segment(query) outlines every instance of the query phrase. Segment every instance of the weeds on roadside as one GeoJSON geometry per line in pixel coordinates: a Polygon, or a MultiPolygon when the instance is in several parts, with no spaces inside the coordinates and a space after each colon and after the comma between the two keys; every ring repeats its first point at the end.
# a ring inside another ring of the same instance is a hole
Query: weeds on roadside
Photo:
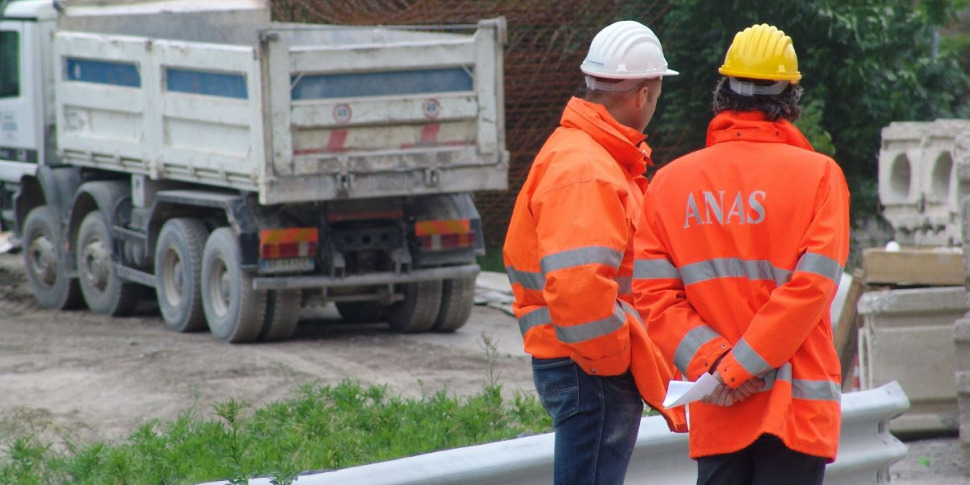
{"type": "Polygon", "coordinates": [[[279,485],[290,485],[301,472],[342,468],[440,450],[507,439],[526,434],[548,431],[551,423],[535,398],[518,396],[505,402],[498,381],[490,381],[481,394],[462,400],[440,392],[417,399],[405,399],[389,393],[386,386],[362,386],[358,381],[346,380],[335,386],[304,385],[294,390],[290,398],[253,410],[246,403],[230,400],[213,405],[214,417],[205,418],[190,410],[168,423],[154,421],[144,424],[120,443],[80,443],[66,438],[62,451],[30,435],[0,437],[0,483],[21,485],[185,484],[224,479],[240,484],[255,476],[270,476],[279,485]]]}

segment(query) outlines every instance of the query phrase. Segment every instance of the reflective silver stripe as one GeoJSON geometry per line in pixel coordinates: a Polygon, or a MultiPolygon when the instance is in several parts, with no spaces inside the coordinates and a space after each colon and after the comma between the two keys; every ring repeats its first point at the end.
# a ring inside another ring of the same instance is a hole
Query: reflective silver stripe
{"type": "Polygon", "coordinates": [[[791,271],[775,267],[767,260],[743,260],[735,258],[719,258],[694,263],[681,267],[680,271],[685,285],[693,284],[719,278],[744,277],[750,280],[772,280],[779,286],[790,279],[791,271]]]}
{"type": "Polygon", "coordinates": [[[838,285],[841,279],[843,268],[841,264],[837,261],[824,255],[813,253],[805,253],[800,258],[795,270],[814,273],[830,279],[838,285]]]}
{"type": "Polygon", "coordinates": [[[625,301],[621,300],[620,299],[619,303],[624,312],[634,317],[639,323],[643,323],[638,311],[636,310],[634,306],[625,301]]]}
{"type": "Polygon", "coordinates": [[[551,324],[551,318],[548,307],[541,307],[521,316],[518,320],[521,334],[525,336],[528,330],[536,326],[546,324],[551,324]]]}
{"type": "Polygon", "coordinates": [[[615,269],[619,268],[623,254],[622,252],[611,248],[599,246],[591,246],[567,250],[547,255],[541,259],[540,265],[544,274],[548,273],[555,270],[574,267],[589,264],[603,264],[611,267],[615,269]]]}
{"type": "Polygon", "coordinates": [[[614,279],[618,285],[618,294],[623,295],[632,293],[632,276],[615,276],[614,279]]]}
{"type": "Polygon", "coordinates": [[[771,390],[777,380],[782,380],[791,382],[792,378],[791,363],[787,363],[775,370],[770,371],[761,377],[764,381],[765,384],[759,392],[771,390]]]}
{"type": "Polygon", "coordinates": [[[792,379],[792,369],[790,363],[787,363],[778,369],[771,371],[761,378],[765,381],[764,387],[757,392],[763,392],[771,390],[777,381],[787,381],[792,384],[792,399],[819,400],[841,402],[841,390],[837,382],[821,380],[792,379]]]}
{"type": "Polygon", "coordinates": [[[564,326],[556,325],[555,329],[557,336],[561,342],[568,343],[576,343],[583,342],[612,333],[621,328],[626,321],[625,313],[618,303],[613,314],[603,319],[576,325],[564,326]]]}
{"type": "Polygon", "coordinates": [[[681,279],[680,273],[674,265],[667,260],[663,259],[658,259],[646,260],[643,259],[634,261],[634,279],[681,279]]]}
{"type": "Polygon", "coordinates": [[[834,401],[841,402],[841,390],[839,384],[834,382],[825,380],[815,380],[795,379],[792,383],[792,396],[794,399],[817,400],[834,401]]]}
{"type": "Polygon", "coordinates": [[[742,337],[733,348],[732,353],[742,367],[750,374],[755,376],[764,374],[772,369],[772,368],[764,358],[762,358],[742,337]]]}
{"type": "MultiPolygon", "coordinates": [[[[607,334],[619,328],[626,320],[624,314],[629,314],[640,322],[640,316],[633,306],[621,300],[616,308],[616,312],[608,318],[575,326],[559,328],[556,329],[557,335],[561,341],[571,343],[579,342],[607,334]],[[591,334],[593,335],[583,339],[583,334],[591,334]],[[612,329],[606,330],[610,325],[614,325],[612,329]],[[618,320],[619,326],[612,324],[618,320]],[[597,331],[604,332],[596,335],[597,331]],[[571,338],[579,340],[566,340],[571,338]],[[598,331],[597,326],[601,327],[598,331]]],[[[524,315],[518,319],[520,331],[523,336],[533,327],[546,324],[551,324],[551,317],[548,307],[540,307],[524,315]]]]}
{"type": "Polygon", "coordinates": [[[687,367],[701,346],[710,341],[720,336],[720,335],[708,326],[699,326],[690,330],[679,343],[675,351],[674,364],[685,376],[687,373],[687,367]]]}
{"type": "Polygon", "coordinates": [[[785,363],[779,368],[775,371],[777,379],[792,382],[792,367],[790,363],[785,363]]]}
{"type": "Polygon", "coordinates": [[[545,278],[543,274],[538,272],[530,272],[518,270],[511,266],[507,266],[506,270],[510,283],[514,285],[517,283],[523,286],[524,288],[534,290],[542,290],[545,286],[545,278]]]}

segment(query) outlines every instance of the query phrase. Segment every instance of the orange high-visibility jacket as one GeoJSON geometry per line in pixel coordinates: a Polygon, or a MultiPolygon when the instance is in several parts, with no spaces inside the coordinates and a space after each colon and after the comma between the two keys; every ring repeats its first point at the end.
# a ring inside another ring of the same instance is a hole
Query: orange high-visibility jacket
{"type": "Polygon", "coordinates": [[[706,148],[677,159],[658,171],[645,196],[644,224],[651,229],[637,232],[634,282],[636,304],[647,325],[649,335],[690,381],[696,380],[724,355],[717,368],[729,387],[736,388],[754,376],[766,381],[763,390],[730,408],[698,403],[690,404],[690,457],[737,452],[765,432],[780,437],[791,450],[835,460],[839,437],[841,372],[833,341],[829,310],[849,251],[849,195],[841,168],[831,158],[814,152],[804,136],[790,122],[767,122],[761,112],[726,112],[715,116],[709,127],[706,148]]]}
{"type": "MultiPolygon", "coordinates": [[[[632,370],[642,396],[648,404],[658,409],[674,371],[648,338],[633,304],[631,285],[633,270],[633,238],[647,182],[642,174],[650,160],[644,134],[618,123],[603,106],[573,97],[567,104],[558,127],[539,152],[517,198],[509,226],[503,253],[515,300],[513,306],[522,333],[526,352],[537,358],[569,357],[590,375],[612,376],[632,370]],[[635,355],[631,363],[631,340],[635,355]]],[[[671,429],[684,430],[686,423],[682,411],[663,412],[671,429]]]]}

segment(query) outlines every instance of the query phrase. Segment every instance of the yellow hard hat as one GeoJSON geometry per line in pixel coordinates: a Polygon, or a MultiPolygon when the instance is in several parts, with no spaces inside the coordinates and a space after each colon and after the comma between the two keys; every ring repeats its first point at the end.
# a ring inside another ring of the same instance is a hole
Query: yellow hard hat
{"type": "Polygon", "coordinates": [[[791,38],[775,27],[765,24],[751,26],[737,33],[726,54],[723,65],[719,69],[719,73],[725,76],[764,80],[787,81],[795,85],[801,78],[797,63],[797,58],[791,38]]]}

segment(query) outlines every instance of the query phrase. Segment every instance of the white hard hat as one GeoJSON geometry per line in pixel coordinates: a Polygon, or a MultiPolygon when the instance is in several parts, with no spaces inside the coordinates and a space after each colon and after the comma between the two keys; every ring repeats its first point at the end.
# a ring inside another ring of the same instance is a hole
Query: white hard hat
{"type": "Polygon", "coordinates": [[[581,71],[588,76],[618,80],[651,78],[676,75],[679,73],[668,68],[659,40],[652,30],[636,21],[618,21],[604,28],[592,40],[589,51],[581,66],[581,71]]]}

